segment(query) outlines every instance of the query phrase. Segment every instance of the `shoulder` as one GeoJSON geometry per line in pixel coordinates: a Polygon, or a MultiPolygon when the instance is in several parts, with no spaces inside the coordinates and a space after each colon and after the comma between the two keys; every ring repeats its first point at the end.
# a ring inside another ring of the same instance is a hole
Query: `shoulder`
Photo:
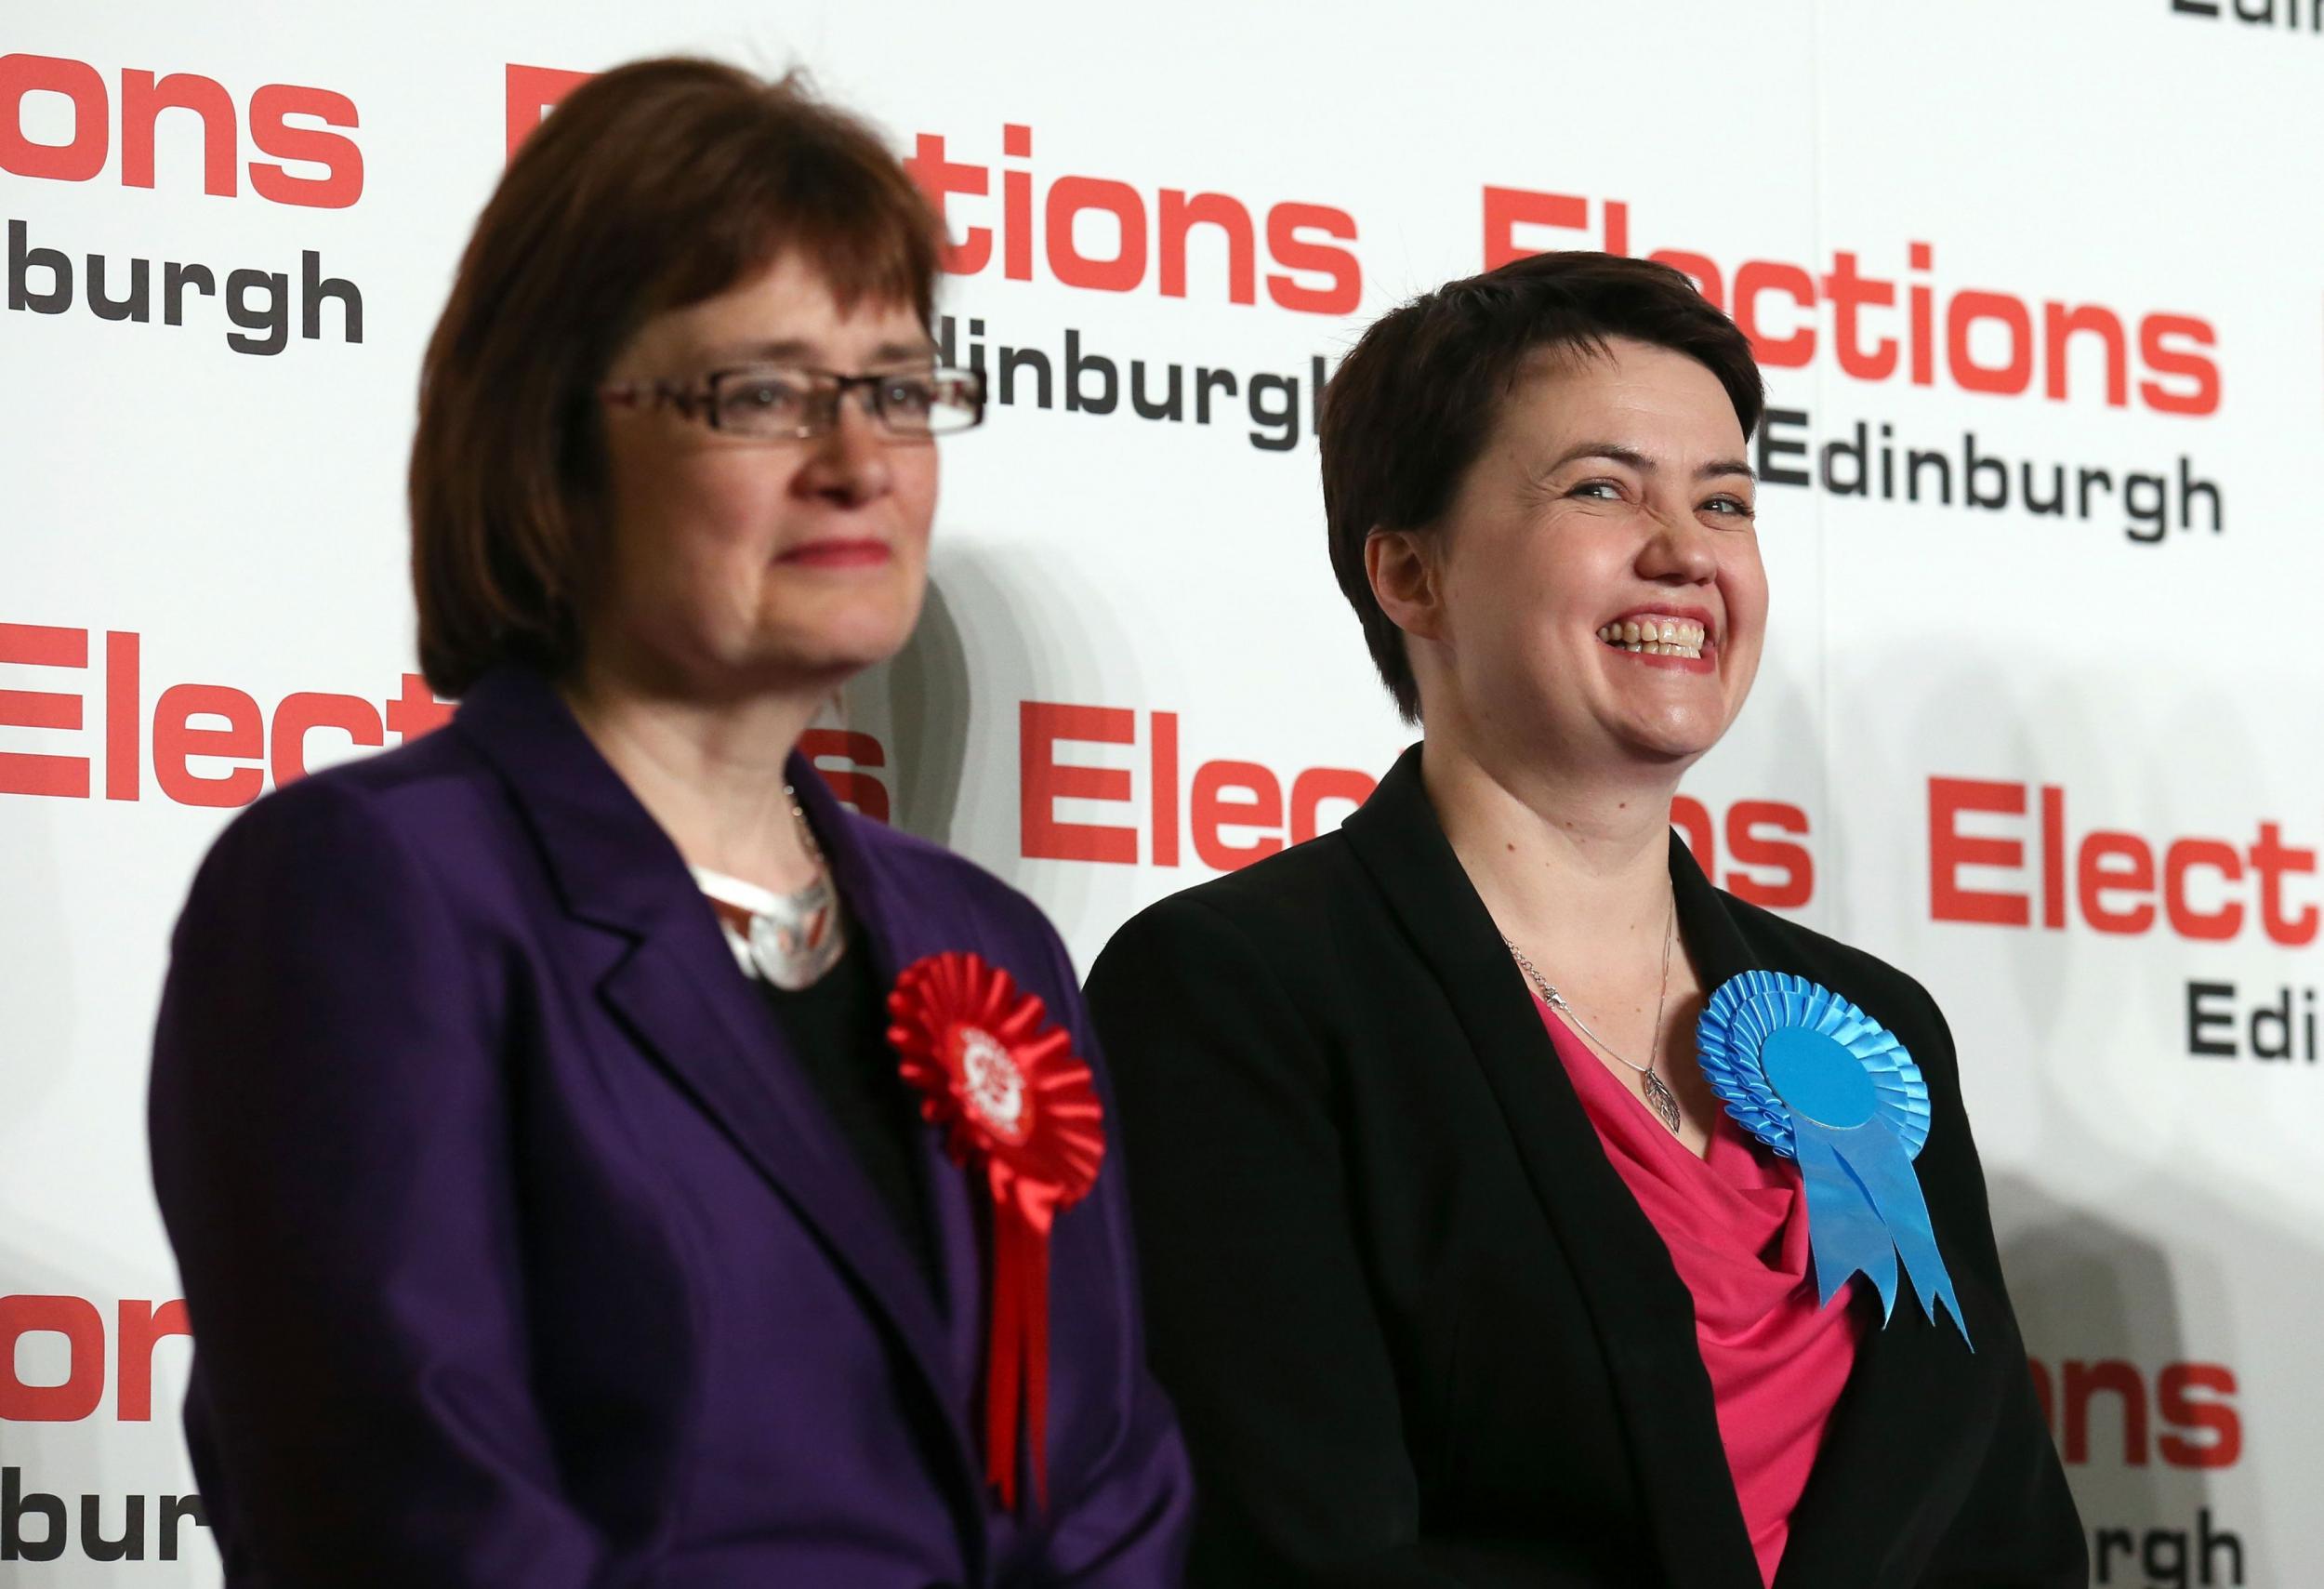
{"type": "Polygon", "coordinates": [[[941,844],[843,809],[836,837],[876,891],[869,901],[851,900],[850,909],[878,911],[904,961],[941,950],[962,949],[978,953],[1078,1026],[1080,1020],[1080,982],[1063,940],[1041,906],[1018,888],[971,859],[941,844]]]}
{"type": "Polygon", "coordinates": [[[1333,831],[1298,844],[1241,868],[1172,894],[1138,912],[1116,933],[1099,962],[1127,947],[1162,948],[1191,940],[1227,942],[1267,959],[1290,958],[1330,942],[1360,910],[1369,887],[1344,833],[1333,831]]]}
{"type": "Polygon", "coordinates": [[[1089,969],[1087,989],[1093,1010],[1117,1050],[1155,1047],[1157,1062],[1187,1064],[1191,1039],[1204,1033],[1236,1064],[1293,1067],[1321,1080],[1321,1055],[1406,985],[1413,968],[1401,950],[1402,939],[1343,833],[1334,831],[1159,900],[1135,914],[1116,932],[1089,969]]]}
{"type": "Polygon", "coordinates": [[[447,881],[475,872],[478,856],[492,848],[478,841],[482,832],[507,825],[506,804],[486,764],[454,731],[440,730],[407,745],[316,772],[263,796],[235,817],[214,842],[197,881],[197,893],[238,881],[272,878],[285,884],[324,883],[343,897],[431,872],[447,881]]]}
{"type": "Polygon", "coordinates": [[[1910,973],[1872,953],[1741,900],[1721,889],[1717,896],[1738,930],[1766,966],[1805,976],[1839,993],[1902,1037],[1919,1059],[1934,1045],[1949,1055],[1951,1040],[1941,1010],[1926,987],[1910,973]]]}
{"type": "Polygon", "coordinates": [[[326,1030],[346,1044],[431,1022],[456,1022],[492,1008],[501,990],[507,917],[488,903],[492,874],[505,869],[469,831],[438,820],[454,801],[480,801],[467,758],[442,730],[422,742],[310,775],[265,796],[237,815],[211,846],[176,921],[155,1065],[222,1062],[219,1033],[271,1034],[281,1055],[297,1055],[326,1030]]]}
{"type": "Polygon", "coordinates": [[[957,925],[978,924],[1050,939],[1056,934],[1044,911],[1029,895],[971,859],[932,841],[844,809],[839,812],[840,838],[865,868],[876,875],[884,892],[898,899],[910,901],[915,911],[957,925]]]}

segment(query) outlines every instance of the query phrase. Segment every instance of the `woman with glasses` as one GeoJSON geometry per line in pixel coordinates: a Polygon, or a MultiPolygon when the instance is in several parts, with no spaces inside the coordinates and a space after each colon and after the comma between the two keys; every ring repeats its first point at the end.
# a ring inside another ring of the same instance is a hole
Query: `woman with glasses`
{"type": "Polygon", "coordinates": [[[939,365],[928,328],[942,233],[910,179],[867,129],[797,89],[705,62],[663,60],[616,70],[576,89],[518,152],[482,218],[426,358],[410,480],[420,661],[436,690],[464,698],[450,726],[412,746],[310,777],[257,803],[212,850],[180,922],[155,1048],[150,1112],[154,1171],[197,1341],[186,1426],[230,1584],[454,1586],[1082,1584],[1174,1584],[1188,1486],[1169,1411],[1145,1375],[1116,1126],[1067,955],[1035,906],[961,859],[845,810],[796,748],[836,686],[902,647],[920,608],[939,473],[934,436],[980,422],[980,379],[939,365]]]}

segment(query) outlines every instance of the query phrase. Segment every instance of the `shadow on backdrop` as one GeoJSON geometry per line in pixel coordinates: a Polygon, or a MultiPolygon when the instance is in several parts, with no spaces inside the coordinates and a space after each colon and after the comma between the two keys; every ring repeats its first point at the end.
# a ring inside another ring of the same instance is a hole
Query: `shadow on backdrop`
{"type": "MultiPolygon", "coordinates": [[[[2195,1074],[2178,1026],[2178,979],[2225,951],[2238,968],[2268,957],[2267,946],[2222,950],[2183,944],[2159,925],[2153,936],[2106,936],[2070,918],[2066,930],[1953,923],[1943,934],[2003,934],[1964,946],[1938,996],[1961,1041],[1973,1116],[1988,1143],[2014,1129],[2013,1165],[1987,1174],[2003,1268],[2092,1546],[2093,1584],[2162,1588],[2298,1582],[2273,1548],[2254,1451],[2267,1449],[2267,1423],[2292,1412],[2256,1388],[2250,1369],[2280,1350],[2269,1325],[2318,1267],[2317,1248],[2269,1212],[2264,1180],[2249,1165],[2199,1150],[2172,1106],[2195,1074]]],[[[1927,777],[1956,775],[2027,785],[2024,819],[1972,818],[1961,831],[2022,833],[2027,846],[2016,888],[2039,890],[2036,785],[2067,788],[2066,843],[2099,826],[2151,835],[2187,831],[2186,814],[2167,761],[2200,752],[2219,765],[2259,766],[2246,701],[2185,695],[2128,739],[2106,727],[2120,719],[2121,681],[2100,670],[1978,654],[1850,652],[1835,658],[1834,743],[1850,746],[1856,774],[1893,797],[1889,808],[1834,812],[1836,852],[1885,871],[1855,895],[1897,928],[1900,910],[1930,911],[1931,878],[1906,874],[1894,856],[1928,867],[1927,777]],[[1852,814],[1877,831],[1839,843],[1852,814]],[[1948,747],[1961,764],[1932,762],[1931,747],[1948,747]]],[[[1928,914],[1893,946],[1841,911],[1842,934],[1930,978],[1928,914]]],[[[1996,886],[1973,867],[1958,881],[1973,890],[1996,886]]],[[[2222,1113],[2240,1107],[2222,1091],[2222,1113]]]]}

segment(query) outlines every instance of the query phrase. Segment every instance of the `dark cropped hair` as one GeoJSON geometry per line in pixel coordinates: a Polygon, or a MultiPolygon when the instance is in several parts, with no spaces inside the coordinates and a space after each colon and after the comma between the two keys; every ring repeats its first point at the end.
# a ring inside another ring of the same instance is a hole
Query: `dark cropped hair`
{"type": "Polygon", "coordinates": [[[653,315],[714,297],[794,252],[819,271],[844,311],[861,299],[909,305],[929,324],[943,233],[931,205],[877,134],[852,115],[816,99],[795,75],[774,83],[710,60],[660,58],[611,70],[574,89],[520,147],[481,217],[424,359],[409,483],[420,666],[435,690],[457,695],[495,664],[513,658],[561,675],[579,657],[577,601],[601,551],[602,444],[597,390],[627,340],[653,315]]]}
{"type": "Polygon", "coordinates": [[[1624,338],[1684,353],[1706,366],[1726,390],[1747,439],[1755,431],[1764,404],[1763,388],[1749,340],[1681,271],[1660,263],[1596,252],[1552,252],[1521,258],[1483,274],[1452,282],[1397,307],[1367,329],[1327,384],[1317,432],[1330,558],[1340,586],[1359,617],[1374,664],[1407,722],[1418,722],[1419,701],[1402,633],[1380,606],[1367,575],[1365,546],[1374,529],[1426,531],[1447,510],[1529,358],[1544,349],[1570,348],[1603,354],[1610,338],[1624,338]]]}

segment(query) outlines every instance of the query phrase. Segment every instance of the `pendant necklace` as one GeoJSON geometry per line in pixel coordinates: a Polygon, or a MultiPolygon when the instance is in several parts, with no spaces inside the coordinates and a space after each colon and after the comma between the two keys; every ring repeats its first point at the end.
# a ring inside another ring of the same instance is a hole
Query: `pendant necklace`
{"type": "Polygon", "coordinates": [[[1591,1030],[1555,987],[1552,985],[1506,934],[1501,938],[1521,971],[1526,975],[1544,1002],[1570,1021],[1601,1050],[1641,1077],[1644,1102],[1666,1128],[1675,1135],[1681,1129],[1681,1115],[1675,1095],[1657,1072],[1662,1018],[1667,999],[1670,956],[1675,934],[1673,894],[1670,912],[1666,916],[1666,932],[1661,962],[1661,979],[1655,1016],[1649,1059],[1644,1066],[1629,1059],[1591,1030]]]}
{"type": "Polygon", "coordinates": [[[840,960],[848,946],[844,917],[828,864],[792,788],[786,782],[784,791],[799,838],[815,874],[806,886],[790,894],[770,895],[756,909],[713,901],[720,915],[743,939],[754,965],[767,983],[782,990],[799,992],[815,984],[840,960]]]}

